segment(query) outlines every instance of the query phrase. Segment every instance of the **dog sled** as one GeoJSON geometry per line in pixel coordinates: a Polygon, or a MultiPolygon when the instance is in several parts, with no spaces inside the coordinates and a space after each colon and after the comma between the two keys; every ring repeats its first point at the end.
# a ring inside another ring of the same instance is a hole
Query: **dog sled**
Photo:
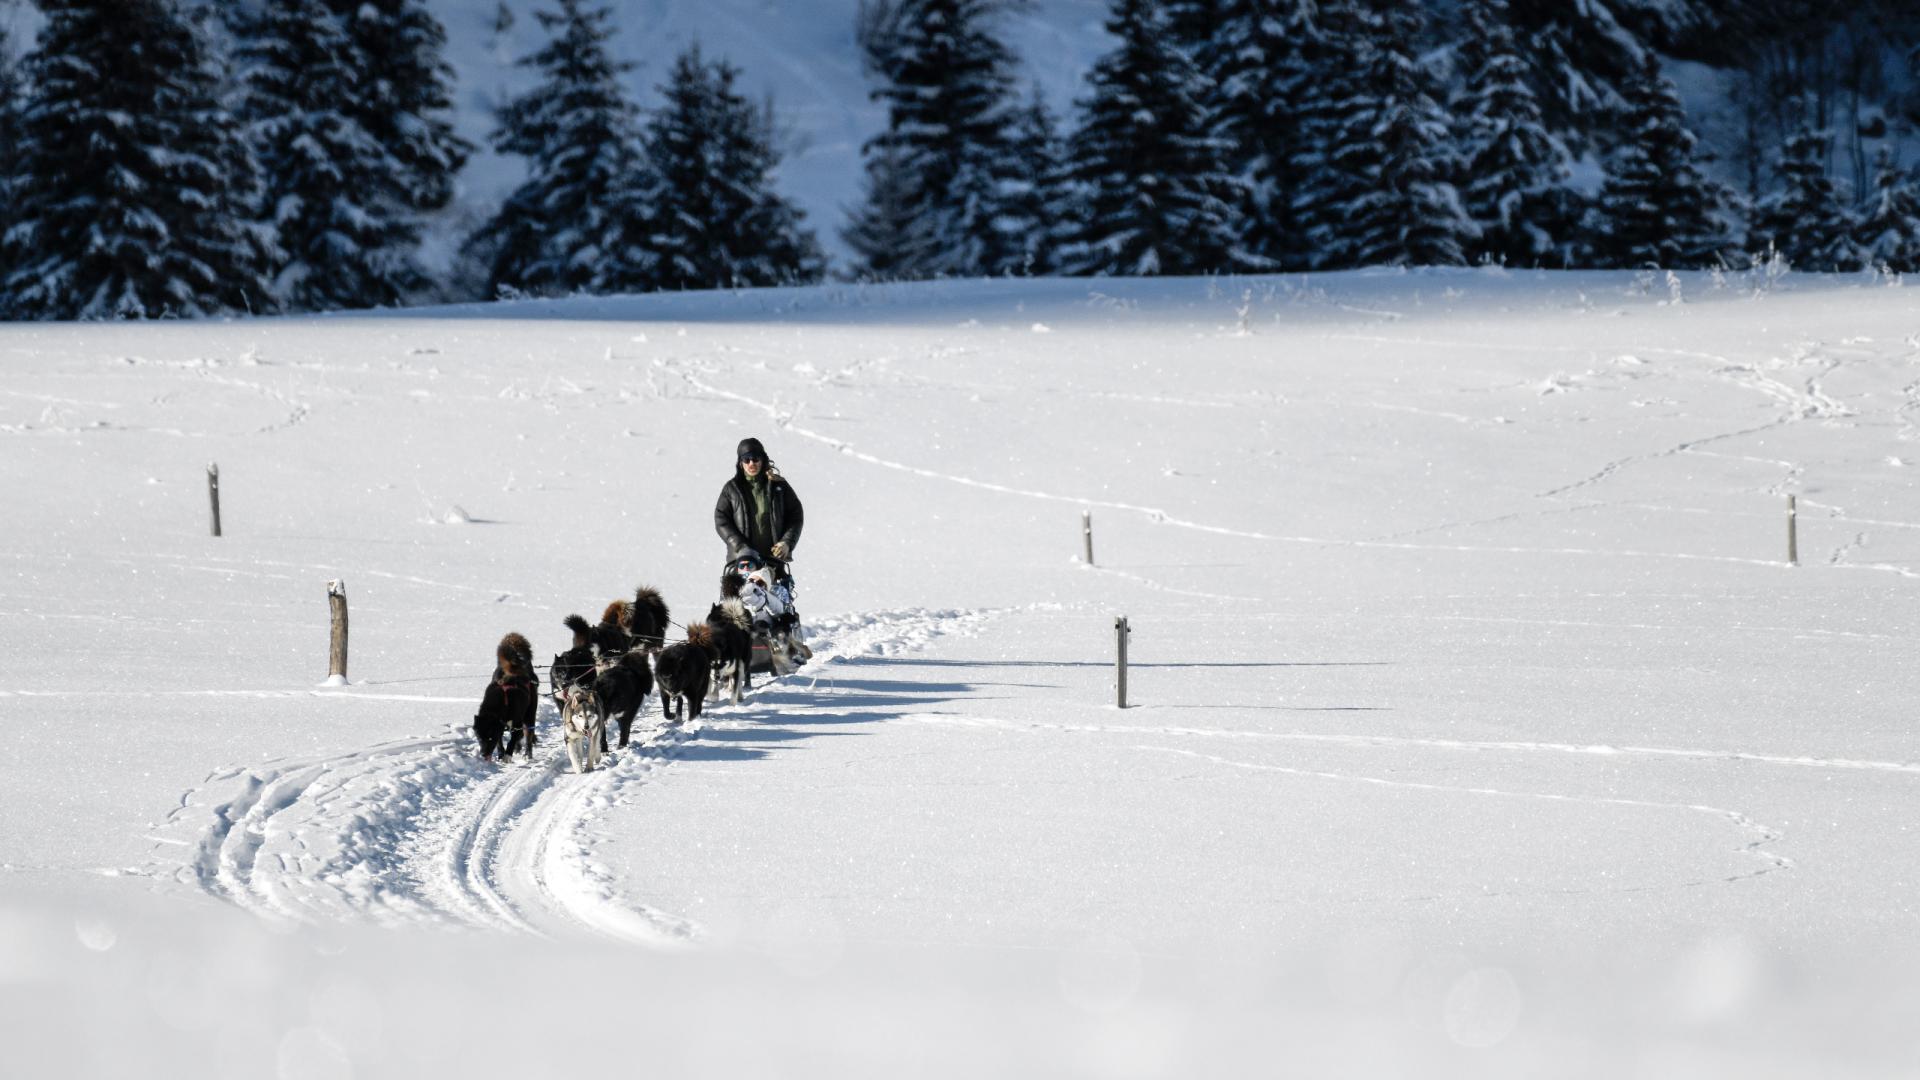
{"type": "Polygon", "coordinates": [[[745,556],[730,563],[728,567],[742,579],[739,598],[751,618],[752,639],[749,669],[752,673],[784,675],[811,657],[811,650],[805,643],[794,598],[796,591],[790,568],[784,567],[777,571],[757,557],[745,556]]]}

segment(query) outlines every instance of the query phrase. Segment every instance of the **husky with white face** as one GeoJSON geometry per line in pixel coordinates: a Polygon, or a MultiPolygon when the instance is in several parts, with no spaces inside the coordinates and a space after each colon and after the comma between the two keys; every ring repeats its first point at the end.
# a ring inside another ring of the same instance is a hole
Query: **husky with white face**
{"type": "Polygon", "coordinates": [[[575,773],[590,771],[598,766],[606,739],[607,716],[599,696],[589,682],[570,685],[566,691],[563,717],[565,743],[575,773]]]}

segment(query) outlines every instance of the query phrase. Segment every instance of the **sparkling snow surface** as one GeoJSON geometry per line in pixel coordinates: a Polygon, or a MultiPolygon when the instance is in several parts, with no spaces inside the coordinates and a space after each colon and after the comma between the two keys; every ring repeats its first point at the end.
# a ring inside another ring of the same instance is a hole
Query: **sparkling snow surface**
{"type": "Polygon", "coordinates": [[[0,328],[0,478],[9,494],[0,576],[0,1016],[8,1076],[543,1076],[578,1068],[709,1076],[1908,1076],[1920,1069],[1917,958],[1920,642],[1920,293],[1859,278],[1713,281],[1596,274],[1457,272],[1247,279],[934,283],[518,304],[369,317],[0,328]],[[549,709],[533,764],[477,762],[467,730],[502,632],[526,632],[542,660],[565,645],[561,618],[655,584],[680,620],[703,615],[718,588],[711,505],[740,436],[760,436],[807,505],[796,570],[816,660],[677,730],[648,702],[633,746],[590,775],[571,774],[549,709]],[[327,581],[342,579],[352,608],[349,685],[327,687],[327,581]],[[1129,709],[1113,707],[1114,617],[1132,623],[1129,709]],[[208,537],[207,464],[219,462],[224,538],[208,537]],[[1799,496],[1798,568],[1786,565],[1787,494],[1799,496]],[[1095,566],[1081,561],[1081,511],[1093,512],[1095,566]]]}

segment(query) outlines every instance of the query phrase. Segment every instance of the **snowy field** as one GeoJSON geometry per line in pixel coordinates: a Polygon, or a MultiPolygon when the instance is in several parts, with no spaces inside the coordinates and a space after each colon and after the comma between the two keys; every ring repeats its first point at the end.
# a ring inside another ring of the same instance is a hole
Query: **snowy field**
{"type": "Polygon", "coordinates": [[[9,495],[0,560],[0,1030],[9,1076],[379,1077],[552,1075],[583,1067],[646,1075],[1880,1077],[1920,1071],[1916,814],[1919,809],[1920,293],[1872,281],[1461,272],[1206,280],[967,282],[530,303],[337,318],[0,328],[0,479],[9,495]],[[761,436],[809,512],[795,567],[816,661],[674,731],[650,700],[636,744],[594,775],[568,773],[550,712],[532,765],[478,763],[466,732],[502,632],[526,632],[542,659],[566,645],[560,619],[652,583],[685,621],[717,593],[711,506],[740,436],[761,436]],[[349,687],[324,688],[329,579],[344,579],[353,617],[349,687]],[[1131,620],[1130,708],[1113,707],[1115,616],[1131,620]],[[209,537],[205,468],[220,465],[224,538],[209,537]],[[1798,496],[1798,568],[1787,565],[1786,495],[1798,496]],[[1081,512],[1093,513],[1095,566],[1081,561],[1081,512]]]}

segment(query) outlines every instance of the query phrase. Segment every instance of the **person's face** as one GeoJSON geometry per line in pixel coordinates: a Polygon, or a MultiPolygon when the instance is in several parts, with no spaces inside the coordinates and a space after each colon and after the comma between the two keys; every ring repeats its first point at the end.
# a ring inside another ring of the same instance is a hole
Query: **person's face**
{"type": "Polygon", "coordinates": [[[765,464],[764,458],[757,456],[749,455],[741,458],[741,464],[744,472],[750,478],[757,477],[765,464]]]}

